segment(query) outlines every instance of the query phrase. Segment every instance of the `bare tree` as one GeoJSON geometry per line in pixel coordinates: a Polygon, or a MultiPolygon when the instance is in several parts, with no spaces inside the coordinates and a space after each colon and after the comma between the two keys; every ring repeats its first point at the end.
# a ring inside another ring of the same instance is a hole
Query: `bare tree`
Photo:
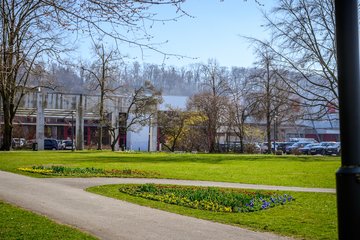
{"type": "Polygon", "coordinates": [[[228,108],[228,125],[231,129],[236,135],[239,139],[240,145],[240,152],[243,153],[244,151],[244,140],[246,136],[246,122],[255,110],[256,102],[253,102],[251,97],[252,91],[252,84],[250,83],[249,74],[245,69],[237,68],[233,68],[231,72],[230,81],[230,102],[228,108]]]}
{"type": "Polygon", "coordinates": [[[228,103],[228,99],[229,87],[227,82],[228,80],[227,72],[225,68],[221,68],[215,60],[209,60],[208,64],[203,66],[203,73],[202,92],[194,95],[190,98],[188,106],[190,110],[194,111],[198,111],[207,117],[207,122],[207,128],[206,126],[208,136],[209,150],[211,152],[216,152],[217,142],[217,133],[221,126],[224,125],[226,120],[225,115],[226,111],[226,107],[228,103]]]}
{"type": "Polygon", "coordinates": [[[143,86],[133,90],[133,93],[129,90],[127,95],[125,95],[127,102],[125,103],[127,107],[126,107],[125,111],[120,114],[119,122],[117,126],[112,126],[108,121],[107,127],[113,140],[112,139],[111,145],[112,151],[115,151],[115,146],[119,139],[121,135],[129,131],[135,131],[139,130],[143,126],[149,124],[150,119],[156,114],[157,110],[157,105],[162,102],[161,92],[156,89],[149,81],[146,81],[143,86]],[[117,134],[117,129],[119,130],[117,134]]]}
{"type": "Polygon", "coordinates": [[[254,70],[254,72],[251,77],[251,92],[249,100],[254,108],[252,114],[259,120],[265,120],[268,150],[270,153],[271,147],[271,132],[273,124],[279,125],[280,123],[288,120],[291,115],[290,113],[294,102],[292,99],[292,95],[287,90],[286,85],[279,76],[285,76],[286,73],[277,67],[274,63],[274,56],[272,52],[260,45],[257,51],[259,58],[258,62],[256,63],[259,68],[254,70]]]}
{"type": "Polygon", "coordinates": [[[95,44],[94,47],[95,61],[88,66],[82,66],[81,68],[85,77],[86,77],[89,89],[93,92],[100,92],[99,103],[99,115],[98,138],[98,145],[97,149],[102,150],[103,129],[105,125],[106,121],[105,117],[105,100],[116,93],[116,92],[121,86],[119,83],[119,69],[118,67],[121,63],[121,56],[117,50],[106,50],[103,44],[95,44]]]}
{"type": "Polygon", "coordinates": [[[28,80],[34,68],[41,59],[47,59],[60,56],[60,54],[75,44],[68,39],[76,39],[75,35],[80,36],[90,36],[94,37],[98,35],[112,39],[117,45],[124,42],[145,49],[149,49],[167,55],[150,42],[151,36],[147,31],[148,27],[157,22],[163,22],[168,19],[157,19],[156,14],[151,11],[151,6],[172,5],[177,11],[177,17],[185,14],[181,9],[182,0],[156,0],[152,1],[132,0],[108,0],[102,1],[72,0],[62,1],[40,0],[1,0],[0,7],[1,20],[0,25],[1,32],[0,37],[0,93],[2,104],[4,123],[2,150],[11,150],[12,123],[22,98],[29,88],[28,80]]]}
{"type": "Polygon", "coordinates": [[[315,108],[316,116],[312,117],[320,117],[327,113],[329,105],[338,110],[338,82],[336,69],[337,61],[335,51],[336,47],[335,42],[335,17],[334,2],[331,0],[320,1],[314,0],[279,0],[277,5],[270,14],[265,15],[267,26],[272,33],[272,39],[271,43],[263,41],[257,40],[267,47],[276,57],[275,59],[278,66],[290,72],[287,76],[279,75],[287,85],[288,91],[299,96],[302,100],[302,104],[315,108]]]}

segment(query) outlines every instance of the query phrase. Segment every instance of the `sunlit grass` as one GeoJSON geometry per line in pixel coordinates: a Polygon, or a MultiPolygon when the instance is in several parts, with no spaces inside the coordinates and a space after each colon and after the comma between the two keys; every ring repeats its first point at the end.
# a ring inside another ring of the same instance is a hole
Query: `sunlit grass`
{"type": "MultiPolygon", "coordinates": [[[[35,166],[64,166],[74,168],[99,168],[108,170],[115,169],[123,170],[127,169],[156,172],[159,178],[217,181],[287,186],[335,188],[335,173],[340,165],[340,158],[336,157],[312,156],[297,156],[289,155],[285,156],[263,155],[209,154],[126,153],[105,151],[79,151],[75,152],[61,151],[45,151],[41,152],[21,151],[17,152],[0,152],[0,169],[21,174],[38,177],[50,177],[44,175],[25,172],[17,169],[35,166]]],[[[157,202],[128,195],[118,191],[118,186],[93,187],[90,191],[131,202],[176,213],[195,217],[253,229],[260,231],[270,231],[278,234],[297,237],[303,239],[336,239],[336,199],[335,194],[317,193],[301,193],[295,192],[291,194],[296,200],[290,204],[262,211],[249,213],[228,213],[205,211],[157,202]]]]}
{"type": "MultiPolygon", "coordinates": [[[[296,199],[290,203],[265,210],[255,212],[241,213],[233,213],[215,212],[190,208],[147,199],[126,194],[119,191],[119,188],[123,185],[107,185],[103,186],[92,187],[86,190],[91,192],[122,200],[145,206],[179,214],[222,223],[243,227],[259,231],[273,232],[280,235],[312,240],[323,239],[337,239],[337,223],[336,200],[335,194],[323,193],[309,193],[291,192],[291,195],[296,199]]],[[[284,194],[284,192],[276,192],[280,194],[284,194]]]]}
{"type": "Polygon", "coordinates": [[[23,151],[17,152],[0,152],[0,169],[7,171],[39,177],[47,177],[42,175],[22,172],[16,169],[23,167],[61,165],[72,167],[88,168],[117,169],[121,170],[128,169],[134,169],[159,173],[158,178],[165,178],[195,180],[202,180],[245,183],[289,186],[312,187],[335,188],[335,173],[340,165],[340,159],[336,157],[312,156],[297,156],[289,155],[285,156],[263,155],[208,154],[190,154],[144,153],[127,153],[104,151],[80,151],[76,152],[58,151],[45,151],[41,152],[23,151]]]}
{"type": "Polygon", "coordinates": [[[58,224],[50,220],[45,217],[35,214],[25,210],[0,201],[0,239],[4,240],[21,239],[30,239],[53,240],[71,239],[72,240],[93,240],[97,239],[76,229],[63,225],[58,224]]]}

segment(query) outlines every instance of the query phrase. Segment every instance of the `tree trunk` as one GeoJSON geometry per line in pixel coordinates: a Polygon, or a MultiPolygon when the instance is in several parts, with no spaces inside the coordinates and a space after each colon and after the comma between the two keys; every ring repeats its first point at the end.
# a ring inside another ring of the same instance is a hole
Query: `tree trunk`
{"type": "Polygon", "coordinates": [[[177,141],[182,131],[182,127],[181,126],[181,130],[179,130],[178,134],[175,136],[171,147],[171,151],[174,152],[175,150],[175,146],[176,148],[177,141]]]}
{"type": "MultiPolygon", "coordinates": [[[[102,150],[102,144],[103,134],[104,116],[104,93],[105,92],[101,91],[100,102],[100,108],[99,113],[100,117],[99,128],[98,142],[98,146],[97,150],[102,150]]],[[[103,90],[103,87],[102,88],[103,90]]]]}
{"type": "Polygon", "coordinates": [[[120,132],[121,132],[120,130],[118,134],[116,137],[115,131],[114,129],[112,136],[113,135],[114,140],[111,142],[111,149],[114,153],[116,144],[119,140],[120,138],[120,132]]]}
{"type": "Polygon", "coordinates": [[[270,154],[272,150],[271,141],[271,125],[270,116],[268,116],[266,122],[266,128],[267,142],[268,150],[268,154],[270,154]]]}
{"type": "Polygon", "coordinates": [[[3,97],[3,109],[4,119],[3,138],[2,145],[0,149],[0,150],[5,151],[9,151],[11,150],[12,140],[12,134],[13,126],[12,121],[14,116],[12,116],[11,111],[10,103],[6,100],[3,97]]]}
{"type": "Polygon", "coordinates": [[[213,129],[213,127],[211,127],[209,133],[209,151],[210,153],[214,153],[216,149],[216,139],[215,141],[216,137],[216,129],[213,129]]]}
{"type": "Polygon", "coordinates": [[[115,140],[111,142],[111,149],[114,153],[115,149],[115,146],[118,139],[116,138],[115,140]]]}
{"type": "Polygon", "coordinates": [[[100,125],[98,129],[98,145],[97,150],[102,150],[102,143],[103,133],[102,124],[102,120],[100,120],[100,125]]]}
{"type": "Polygon", "coordinates": [[[271,140],[271,103],[272,105],[271,98],[271,91],[270,84],[271,80],[270,73],[270,63],[267,59],[266,64],[266,129],[267,137],[268,151],[269,155],[272,151],[271,140]]]}
{"type": "Polygon", "coordinates": [[[244,137],[242,132],[239,137],[240,145],[240,153],[244,153],[244,137]]]}
{"type": "Polygon", "coordinates": [[[174,152],[174,149],[166,144],[164,143],[162,143],[163,146],[167,148],[170,152],[174,152]]]}
{"type": "Polygon", "coordinates": [[[0,150],[5,151],[9,151],[11,150],[12,136],[12,131],[13,127],[11,122],[8,120],[4,119],[4,125],[3,140],[2,145],[0,150]]]}

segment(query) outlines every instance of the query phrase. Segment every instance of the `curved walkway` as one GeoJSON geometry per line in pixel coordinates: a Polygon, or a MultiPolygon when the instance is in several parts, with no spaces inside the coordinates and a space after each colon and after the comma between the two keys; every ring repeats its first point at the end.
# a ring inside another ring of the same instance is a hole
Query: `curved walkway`
{"type": "MultiPolygon", "coordinates": [[[[0,171],[0,199],[44,215],[61,223],[71,225],[102,239],[117,240],[142,240],[146,239],[153,240],[170,240],[185,239],[189,240],[236,239],[256,240],[265,239],[290,239],[285,237],[281,237],[270,233],[256,232],[236,227],[175,214],[105,197],[87,192],[82,189],[90,186],[117,183],[147,183],[151,182],[159,183],[193,185],[250,188],[257,188],[256,185],[250,185],[197,181],[170,180],[156,179],[82,178],[33,178],[6,172],[0,171]]],[[[277,189],[293,191],[301,191],[300,188],[289,188],[270,186],[261,186],[261,189],[277,189]]],[[[313,189],[310,191],[329,191],[329,189],[313,189]]],[[[301,189],[308,192],[309,189],[301,189]]]]}
{"type": "Polygon", "coordinates": [[[332,193],[336,193],[336,190],[331,188],[307,188],[301,187],[279,186],[265,185],[247,184],[224,182],[203,181],[191,180],[162,179],[137,178],[52,178],[47,180],[47,182],[59,183],[70,186],[84,189],[93,186],[109,184],[142,184],[146,183],[165,184],[187,185],[192,186],[206,186],[221,187],[236,188],[247,189],[270,190],[292,191],[301,192],[311,192],[332,193]]]}

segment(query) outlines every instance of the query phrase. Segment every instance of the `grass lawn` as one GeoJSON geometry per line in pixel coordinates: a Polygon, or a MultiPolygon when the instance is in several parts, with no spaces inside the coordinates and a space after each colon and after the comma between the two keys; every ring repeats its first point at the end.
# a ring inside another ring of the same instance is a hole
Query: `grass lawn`
{"type": "Polygon", "coordinates": [[[62,240],[64,239],[81,240],[85,239],[89,240],[93,240],[97,239],[76,229],[63,225],[58,224],[44,217],[11,205],[0,201],[0,239],[6,240],[11,239],[30,239],[53,240],[62,240]]]}
{"type": "MultiPolygon", "coordinates": [[[[127,169],[156,172],[158,178],[164,178],[231,182],[286,186],[335,188],[335,173],[340,165],[340,157],[308,156],[298,156],[288,155],[284,156],[264,155],[207,154],[126,153],[105,151],[79,151],[75,152],[63,151],[44,151],[40,152],[24,151],[14,151],[12,152],[0,152],[0,170],[8,171],[36,177],[50,177],[44,175],[25,172],[17,169],[23,167],[60,165],[69,167],[112,169],[127,169]]],[[[116,185],[91,188],[89,191],[151,207],[199,218],[255,229],[259,231],[268,231],[287,236],[292,236],[304,239],[337,239],[337,227],[336,198],[335,194],[317,193],[307,193],[291,192],[291,195],[297,199],[289,204],[262,211],[250,213],[223,213],[198,210],[148,200],[120,193],[116,185]]]]}
{"type": "Polygon", "coordinates": [[[289,236],[302,239],[337,239],[337,225],[336,198],[335,194],[319,193],[310,193],[286,192],[294,197],[295,201],[284,205],[261,211],[248,213],[225,213],[200,210],[149,200],[119,192],[120,185],[106,185],[89,188],[88,191],[106,196],[131,202],[141,205],[159,209],[175,213],[237,226],[239,226],[259,231],[264,231],[273,232],[280,235],[289,236]]]}
{"type": "Polygon", "coordinates": [[[335,173],[340,165],[340,158],[336,157],[312,156],[298,156],[288,155],[284,156],[264,155],[206,154],[177,154],[155,153],[151,154],[145,153],[125,153],[105,151],[80,151],[76,152],[60,151],[45,151],[41,152],[23,151],[15,151],[11,152],[0,152],[0,170],[8,171],[28,175],[39,177],[46,177],[42,175],[22,172],[17,168],[24,167],[29,167],[43,165],[60,165],[85,168],[90,167],[109,169],[132,169],[155,172],[159,173],[158,178],[162,178],[202,180],[259,184],[307,187],[335,188],[335,173]]]}

